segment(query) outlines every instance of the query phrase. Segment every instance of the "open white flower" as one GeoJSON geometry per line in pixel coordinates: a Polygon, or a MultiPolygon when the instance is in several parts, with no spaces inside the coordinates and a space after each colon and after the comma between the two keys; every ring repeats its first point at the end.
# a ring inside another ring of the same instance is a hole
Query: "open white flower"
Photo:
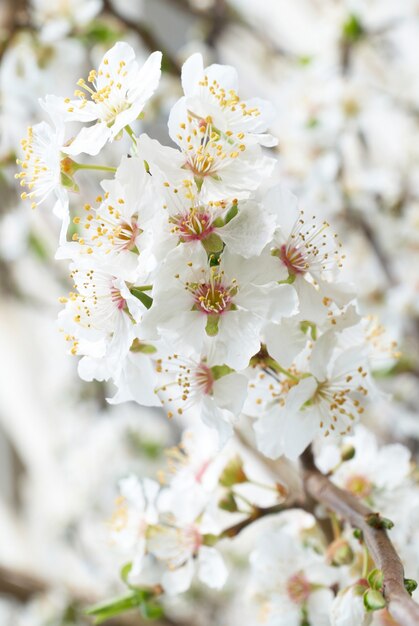
{"type": "Polygon", "coordinates": [[[71,354],[86,355],[79,364],[79,375],[86,380],[105,379],[118,373],[135,337],[134,322],[139,322],[144,307],[137,298],[132,295],[124,279],[102,270],[93,268],[85,264],[72,265],[72,276],[76,291],[70,293],[68,299],[64,298],[66,306],[59,316],[60,325],[71,346],[71,354]]]}
{"type": "MultiPolygon", "coordinates": [[[[283,454],[292,459],[296,459],[317,435],[322,434],[326,437],[332,435],[341,436],[347,434],[363,412],[366,399],[371,385],[365,355],[360,347],[343,350],[339,347],[337,336],[330,330],[322,336],[315,344],[308,363],[308,371],[296,372],[291,379],[281,375],[276,386],[278,392],[273,392],[264,414],[254,425],[259,449],[270,458],[276,458],[283,454]]],[[[269,384],[275,389],[275,379],[269,384]]]]}
{"type": "Polygon", "coordinates": [[[125,127],[138,118],[147,102],[158,86],[161,72],[161,52],[153,52],[140,69],[135,59],[135,51],[125,42],[118,42],[104,56],[97,71],[92,69],[87,80],[81,79],[77,84],[83,89],[76,92],[78,100],[65,99],[66,119],[84,122],[96,122],[92,125],[83,128],[65,151],[70,155],[85,153],[96,156],[108,141],[113,141],[125,127]]]}
{"type": "Polygon", "coordinates": [[[327,566],[323,557],[312,550],[302,546],[302,542],[283,529],[278,529],[263,533],[259,536],[257,548],[250,556],[254,580],[253,599],[259,606],[260,623],[266,626],[301,626],[304,619],[309,623],[318,626],[329,626],[329,611],[334,595],[329,587],[334,581],[336,574],[333,569],[327,566]]]}
{"type": "Polygon", "coordinates": [[[260,331],[266,319],[275,319],[279,321],[282,317],[292,315],[296,310],[296,296],[292,286],[272,284],[269,263],[274,262],[271,256],[248,260],[230,253],[226,248],[221,256],[220,265],[209,266],[207,255],[203,249],[194,250],[192,256],[186,252],[168,255],[165,267],[157,275],[153,290],[154,304],[144,317],[144,326],[151,339],[157,339],[160,332],[173,344],[174,348],[186,356],[193,355],[200,357],[205,348],[210,349],[216,363],[225,364],[234,369],[243,369],[248,365],[249,359],[260,349],[260,331]]]}
{"type": "Polygon", "coordinates": [[[245,376],[215,362],[211,354],[202,357],[198,360],[191,358],[183,358],[178,354],[163,353],[159,351],[157,355],[157,367],[158,377],[155,392],[161,400],[169,416],[176,414],[200,415],[203,423],[218,430],[220,446],[224,445],[233,432],[233,425],[240,413],[246,397],[248,380],[245,376]]]}
{"type": "Polygon", "coordinates": [[[58,112],[57,98],[48,95],[41,103],[49,115],[53,123],[52,125],[43,121],[28,129],[28,137],[20,142],[24,153],[23,159],[18,159],[17,162],[23,170],[14,176],[20,180],[20,185],[28,189],[21,194],[22,199],[29,199],[34,209],[51,196],[55,196],[54,213],[63,220],[63,231],[65,230],[69,220],[68,213],[68,196],[66,188],[73,188],[74,184],[70,176],[66,175],[66,161],[63,154],[65,137],[64,124],[61,116],[58,112]]]}
{"type": "Polygon", "coordinates": [[[45,41],[56,41],[66,36],[74,26],[82,26],[93,20],[95,16],[99,13],[102,7],[102,0],[58,0],[30,0],[31,12],[35,22],[41,29],[41,38],[45,41]]]}
{"type": "Polygon", "coordinates": [[[145,169],[142,159],[123,157],[114,178],[105,180],[101,183],[105,193],[96,199],[100,204],[96,209],[89,204],[85,204],[82,213],[73,219],[79,230],[73,236],[73,242],[67,242],[57,251],[57,258],[90,258],[89,262],[115,273],[122,274],[133,282],[137,280],[143,283],[147,282],[150,270],[155,266],[151,249],[154,238],[151,222],[154,216],[150,178],[145,169]]]}
{"type": "Polygon", "coordinates": [[[411,454],[407,447],[400,444],[391,444],[379,448],[375,435],[359,423],[352,436],[345,437],[342,444],[354,448],[354,457],[341,464],[341,449],[335,445],[323,445],[319,454],[316,458],[316,463],[323,472],[333,471],[332,478],[333,482],[360,498],[366,501],[371,507],[391,516],[396,512],[395,501],[408,489],[411,470],[411,454]]]}
{"type": "Polygon", "coordinates": [[[372,623],[373,613],[366,611],[363,600],[363,594],[368,587],[357,584],[353,585],[340,591],[333,601],[330,614],[331,626],[368,626],[372,623]]]}
{"type": "Polygon", "coordinates": [[[348,303],[355,296],[349,289],[347,284],[336,282],[337,272],[342,262],[341,244],[337,240],[337,236],[331,230],[327,221],[319,222],[314,216],[308,218],[298,209],[296,197],[281,187],[276,187],[266,192],[265,203],[267,209],[276,217],[278,229],[271,245],[272,253],[278,258],[278,280],[283,281],[288,280],[292,282],[298,294],[300,304],[298,318],[302,320],[309,320],[316,323],[322,323],[326,319],[330,304],[334,303],[339,307],[348,303]]]}
{"type": "Polygon", "coordinates": [[[111,521],[111,539],[123,558],[132,560],[132,567],[130,575],[135,577],[141,570],[146,552],[146,535],[149,525],[156,524],[158,520],[157,500],[160,489],[159,484],[152,480],[146,478],[140,481],[135,475],[131,475],[119,481],[120,496],[117,501],[117,506],[111,521]]]}
{"type": "Polygon", "coordinates": [[[264,133],[274,117],[273,107],[268,103],[258,99],[243,102],[237,94],[238,82],[237,75],[234,69],[228,66],[213,65],[204,69],[201,55],[195,54],[186,61],[182,69],[182,82],[185,94],[172,108],[169,119],[169,135],[182,151],[183,157],[182,167],[190,172],[200,183],[204,197],[218,199],[230,196],[241,198],[246,196],[271,175],[275,164],[274,160],[263,156],[260,145],[271,146],[276,145],[276,139],[264,133]]]}
{"type": "Polygon", "coordinates": [[[262,202],[255,199],[240,200],[236,198],[220,200],[204,200],[196,182],[189,178],[183,179],[179,185],[175,185],[166,179],[158,168],[152,175],[155,190],[162,196],[162,232],[160,236],[160,255],[163,259],[166,254],[180,243],[198,246],[203,245],[207,251],[222,251],[223,243],[228,246],[229,250],[246,258],[259,255],[271,239],[275,228],[275,219],[265,209],[262,202]]]}

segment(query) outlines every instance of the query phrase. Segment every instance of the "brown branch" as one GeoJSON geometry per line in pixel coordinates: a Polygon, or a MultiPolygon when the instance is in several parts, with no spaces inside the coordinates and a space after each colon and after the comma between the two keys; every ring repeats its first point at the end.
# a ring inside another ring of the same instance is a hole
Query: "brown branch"
{"type": "Polygon", "coordinates": [[[160,50],[163,54],[165,67],[167,71],[176,76],[180,75],[181,69],[177,61],[168,51],[163,44],[154,34],[149,28],[139,21],[131,19],[120,14],[115,8],[110,0],[103,0],[103,14],[111,16],[120,22],[127,28],[135,32],[142,40],[147,48],[151,51],[160,50]]]}
{"type": "Polygon", "coordinates": [[[336,486],[325,476],[318,471],[314,464],[311,451],[308,449],[302,456],[302,461],[305,472],[304,480],[307,493],[355,527],[362,531],[364,541],[378,569],[382,570],[384,578],[383,593],[388,605],[388,609],[394,619],[402,626],[419,626],[419,606],[411,597],[404,587],[404,569],[400,559],[384,528],[378,528],[371,526],[367,518],[373,514],[377,519],[377,515],[350,493],[336,486]]]}
{"type": "Polygon", "coordinates": [[[295,502],[293,505],[289,504],[279,504],[264,508],[254,507],[250,516],[232,526],[227,528],[221,533],[220,538],[234,538],[243,530],[256,521],[270,515],[276,514],[292,508],[302,508],[302,503],[295,502]]]}

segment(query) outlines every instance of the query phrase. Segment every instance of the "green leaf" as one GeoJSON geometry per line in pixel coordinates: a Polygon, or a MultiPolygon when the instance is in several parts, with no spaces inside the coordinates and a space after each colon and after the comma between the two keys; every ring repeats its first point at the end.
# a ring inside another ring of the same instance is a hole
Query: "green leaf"
{"type": "Polygon", "coordinates": [[[125,584],[129,585],[128,578],[129,574],[132,569],[132,562],[129,562],[124,565],[123,565],[121,569],[120,574],[122,580],[125,584]]]}
{"type": "Polygon", "coordinates": [[[360,21],[356,15],[351,14],[347,19],[343,25],[342,31],[344,38],[351,42],[355,42],[359,40],[362,36],[364,34],[364,30],[360,21]]]}
{"type": "Polygon", "coordinates": [[[142,614],[144,618],[151,620],[157,619],[162,617],[164,613],[162,606],[156,603],[146,602],[141,605],[140,609],[142,614]]]}
{"type": "Polygon", "coordinates": [[[384,580],[383,573],[381,570],[377,569],[373,569],[368,575],[367,579],[369,584],[372,589],[378,590],[382,589],[384,580]]]}
{"type": "Polygon", "coordinates": [[[135,591],[129,593],[109,601],[97,604],[85,611],[87,615],[94,616],[94,624],[100,624],[108,619],[109,619],[134,608],[138,608],[143,601],[142,596],[135,591]]]}
{"type": "Polygon", "coordinates": [[[134,287],[133,286],[130,290],[131,294],[141,301],[144,306],[148,309],[152,306],[153,300],[153,298],[152,298],[141,289],[138,289],[134,287]]]}
{"type": "Polygon", "coordinates": [[[409,579],[405,578],[404,581],[404,585],[406,589],[407,592],[411,595],[417,589],[418,585],[418,583],[413,579],[409,579]]]}

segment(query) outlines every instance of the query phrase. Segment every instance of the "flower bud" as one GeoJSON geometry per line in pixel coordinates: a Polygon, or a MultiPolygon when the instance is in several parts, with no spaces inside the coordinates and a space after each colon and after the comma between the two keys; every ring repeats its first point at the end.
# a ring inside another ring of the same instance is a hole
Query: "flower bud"
{"type": "Polygon", "coordinates": [[[363,599],[363,594],[365,590],[365,586],[361,584],[357,584],[343,590],[337,595],[332,604],[330,618],[331,622],[331,626],[369,626],[372,620],[372,615],[365,610],[363,599]]]}
{"type": "Polygon", "coordinates": [[[343,462],[348,461],[354,458],[356,451],[354,447],[354,446],[347,444],[342,447],[341,452],[341,461],[343,462]]]}
{"type": "Polygon", "coordinates": [[[354,556],[353,550],[347,540],[343,539],[336,539],[328,548],[327,553],[327,557],[330,563],[335,566],[347,565],[353,562],[354,556]]]}
{"type": "Polygon", "coordinates": [[[238,455],[229,461],[229,463],[225,467],[219,478],[219,484],[225,487],[230,487],[236,484],[248,482],[248,479],[243,469],[243,464],[242,460],[238,455]]]}
{"type": "Polygon", "coordinates": [[[374,611],[382,609],[386,607],[386,602],[384,597],[381,592],[375,589],[368,589],[363,596],[363,600],[364,606],[367,611],[374,611]]]}
{"type": "Polygon", "coordinates": [[[237,503],[232,492],[228,492],[228,494],[219,501],[218,505],[220,509],[230,512],[237,512],[238,508],[237,503]]]}

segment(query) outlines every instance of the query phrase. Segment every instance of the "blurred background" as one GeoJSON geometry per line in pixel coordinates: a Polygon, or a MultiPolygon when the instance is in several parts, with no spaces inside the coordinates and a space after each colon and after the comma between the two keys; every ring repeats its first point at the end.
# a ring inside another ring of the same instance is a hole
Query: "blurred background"
{"type": "MultiPolygon", "coordinates": [[[[22,200],[14,177],[19,144],[28,126],[43,119],[38,99],[50,93],[71,97],[79,77],[87,75],[116,40],[125,40],[134,46],[141,61],[155,48],[165,52],[162,84],[151,104],[142,130],[169,144],[166,126],[168,110],[180,95],[180,68],[187,55],[200,50],[206,62],[230,63],[238,69],[242,97],[262,97],[273,101],[278,110],[272,133],[278,137],[277,155],[281,180],[299,196],[302,209],[330,221],[346,247],[345,278],[356,284],[363,312],[372,315],[370,335],[384,356],[376,368],[382,387],[393,397],[372,406],[366,419],[383,440],[403,441],[417,455],[419,442],[419,0],[125,0],[0,0],[0,575],[0,624],[6,626],[78,626],[85,623],[80,607],[118,591],[118,573],[108,547],[107,523],[112,513],[118,479],[132,470],[153,477],[163,462],[163,449],[179,441],[180,425],[133,404],[109,406],[105,399],[113,393],[101,383],[86,383],[78,379],[76,358],[68,356],[56,322],[60,298],[69,288],[67,264],[53,260],[60,227],[48,206],[33,211],[22,200]],[[397,341],[402,358],[390,368],[387,356],[393,340],[397,341]]],[[[221,598],[198,597],[199,613],[177,606],[181,624],[228,624],[228,603],[235,604],[239,590],[232,585],[221,598]]],[[[79,204],[92,197],[91,178],[81,179],[80,196],[72,200],[79,204]]],[[[119,150],[109,147],[106,159],[117,164],[119,150]]],[[[141,617],[119,619],[117,623],[141,625],[141,617]]]]}

